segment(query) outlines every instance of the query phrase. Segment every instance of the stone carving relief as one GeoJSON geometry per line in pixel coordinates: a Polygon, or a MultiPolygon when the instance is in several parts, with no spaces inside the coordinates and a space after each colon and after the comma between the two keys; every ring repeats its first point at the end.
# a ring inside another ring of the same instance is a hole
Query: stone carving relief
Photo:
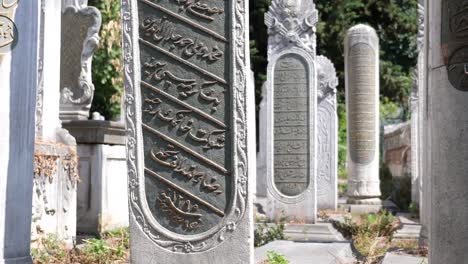
{"type": "Polygon", "coordinates": [[[312,0],[274,0],[271,4],[269,11],[265,16],[265,23],[268,27],[269,41],[269,55],[270,55],[292,44],[309,52],[315,56],[316,52],[316,30],[315,26],[318,21],[318,13],[312,0]]]}
{"type": "Polygon", "coordinates": [[[16,8],[18,4],[18,0],[0,0],[0,59],[0,63],[4,54],[9,53],[15,46],[18,40],[17,35],[18,37],[18,30],[14,21],[15,14],[16,12],[16,8]]]}
{"type": "Polygon", "coordinates": [[[212,249],[225,241],[226,237],[233,234],[246,213],[247,203],[247,153],[245,89],[246,85],[245,4],[243,0],[221,2],[217,4],[209,4],[204,1],[171,0],[158,2],[145,0],[134,1],[123,0],[124,73],[126,81],[125,111],[128,131],[127,149],[128,153],[130,211],[149,240],[166,250],[179,253],[198,253],[212,249]],[[136,32],[140,33],[140,40],[134,38],[136,32]],[[137,97],[137,91],[141,89],[141,98],[137,97]],[[138,141],[139,135],[143,135],[143,141],[138,141]],[[232,31],[232,35],[226,30],[229,26],[232,31]],[[233,56],[223,56],[230,53],[233,49],[233,56]],[[139,16],[139,24],[133,21],[139,16]],[[140,53],[135,51],[139,45],[140,53]],[[145,156],[139,156],[140,150],[145,156]]]}
{"type": "Polygon", "coordinates": [[[348,116],[352,116],[354,121],[349,123],[348,132],[349,136],[348,140],[350,157],[353,162],[359,164],[368,164],[372,162],[378,147],[375,138],[375,125],[373,121],[369,121],[375,119],[376,111],[375,93],[377,88],[374,80],[376,68],[375,65],[375,52],[372,47],[364,43],[358,43],[350,47],[349,56],[350,64],[355,67],[349,67],[349,89],[348,96],[350,104],[348,106],[348,116]]]}
{"type": "Polygon", "coordinates": [[[62,18],[62,40],[61,63],[61,76],[60,85],[61,89],[60,110],[60,116],[62,120],[88,119],[90,109],[94,94],[94,87],[91,76],[91,66],[93,54],[99,43],[99,32],[101,25],[101,13],[94,7],[89,7],[75,1],[75,4],[64,7],[62,18]]]}
{"type": "Polygon", "coordinates": [[[338,140],[337,136],[338,126],[337,128],[338,121],[336,103],[336,88],[338,85],[338,79],[336,76],[336,71],[332,62],[327,58],[323,56],[317,56],[318,70],[318,111],[317,115],[318,120],[317,127],[318,152],[317,173],[317,203],[318,209],[335,209],[337,201],[337,194],[336,190],[337,182],[337,144],[338,140]]]}

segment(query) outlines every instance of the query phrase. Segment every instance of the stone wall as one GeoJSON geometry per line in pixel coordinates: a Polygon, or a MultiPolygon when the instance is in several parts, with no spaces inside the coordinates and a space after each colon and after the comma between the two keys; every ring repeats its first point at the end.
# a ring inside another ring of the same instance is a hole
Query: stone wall
{"type": "Polygon", "coordinates": [[[383,148],[384,155],[383,160],[385,165],[389,168],[391,172],[394,177],[400,177],[407,176],[411,175],[411,126],[409,122],[398,124],[385,126],[384,131],[384,137],[383,148]]]}

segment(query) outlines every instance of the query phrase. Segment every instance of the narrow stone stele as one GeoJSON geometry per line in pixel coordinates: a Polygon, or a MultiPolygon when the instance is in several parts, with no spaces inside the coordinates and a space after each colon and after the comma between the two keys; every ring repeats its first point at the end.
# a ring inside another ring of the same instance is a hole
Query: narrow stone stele
{"type": "Polygon", "coordinates": [[[348,204],[381,205],[380,195],[381,197],[379,174],[379,42],[378,37],[375,31],[372,27],[364,25],[357,25],[348,30],[345,42],[346,95],[347,117],[348,166],[348,204]]]}
{"type": "Polygon", "coordinates": [[[122,0],[125,90],[125,102],[130,210],[131,263],[163,263],[167,264],[196,263],[216,264],[221,263],[253,263],[253,246],[252,185],[255,174],[255,163],[251,158],[255,153],[255,129],[250,127],[254,118],[254,97],[246,89],[251,86],[249,65],[248,24],[248,0],[191,2],[173,1],[122,0]]]}

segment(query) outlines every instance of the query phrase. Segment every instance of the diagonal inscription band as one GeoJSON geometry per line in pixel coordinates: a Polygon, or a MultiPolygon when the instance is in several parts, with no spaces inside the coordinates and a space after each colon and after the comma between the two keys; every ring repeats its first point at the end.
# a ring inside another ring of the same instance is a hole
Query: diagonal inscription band
{"type": "Polygon", "coordinates": [[[226,125],[221,121],[215,118],[201,110],[184,102],[183,102],[175,97],[163,91],[144,81],[141,81],[141,84],[158,93],[163,96],[180,105],[198,114],[206,119],[207,119],[219,126],[226,129],[226,125]]]}
{"type": "Polygon", "coordinates": [[[227,81],[222,78],[208,71],[203,69],[196,65],[186,60],[181,58],[173,53],[169,52],[162,48],[148,41],[141,38],[140,37],[140,42],[145,45],[164,54],[173,59],[179,61],[179,62],[196,70],[204,75],[216,80],[223,84],[227,85],[227,81]]]}
{"type": "Polygon", "coordinates": [[[224,174],[228,174],[228,171],[222,166],[213,161],[210,160],[187,147],[181,144],[175,140],[167,136],[153,128],[145,124],[142,124],[142,127],[148,131],[158,136],[168,142],[182,149],[186,152],[192,155],[208,164],[222,172],[224,174]]]}
{"type": "Polygon", "coordinates": [[[224,42],[229,42],[226,38],[219,34],[214,31],[204,27],[184,17],[165,8],[147,0],[140,0],[140,2],[144,3],[152,7],[161,11],[166,14],[171,16],[187,24],[204,32],[210,35],[215,38],[224,42]]]}
{"type": "Polygon", "coordinates": [[[183,193],[188,196],[192,199],[203,205],[211,210],[218,215],[218,216],[223,217],[225,216],[224,212],[219,209],[206,201],[194,195],[188,191],[181,187],[168,180],[155,172],[147,168],[145,168],[145,172],[163,182],[176,190],[183,193]]]}

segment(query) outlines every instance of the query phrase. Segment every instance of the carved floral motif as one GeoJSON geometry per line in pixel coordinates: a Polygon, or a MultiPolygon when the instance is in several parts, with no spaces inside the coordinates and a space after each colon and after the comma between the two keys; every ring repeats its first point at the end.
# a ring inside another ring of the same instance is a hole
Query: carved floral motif
{"type": "Polygon", "coordinates": [[[310,52],[315,55],[316,51],[316,30],[315,26],[318,21],[318,13],[312,0],[273,0],[269,11],[265,17],[265,24],[267,25],[269,32],[269,54],[271,54],[291,45],[291,44],[310,52]]]}

